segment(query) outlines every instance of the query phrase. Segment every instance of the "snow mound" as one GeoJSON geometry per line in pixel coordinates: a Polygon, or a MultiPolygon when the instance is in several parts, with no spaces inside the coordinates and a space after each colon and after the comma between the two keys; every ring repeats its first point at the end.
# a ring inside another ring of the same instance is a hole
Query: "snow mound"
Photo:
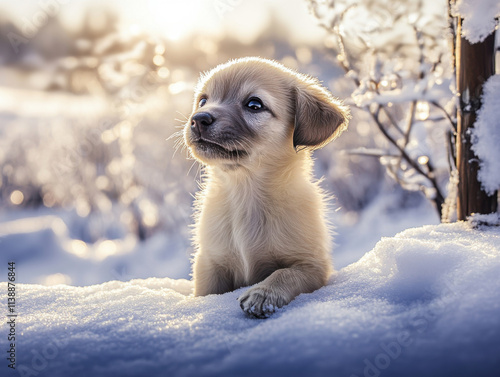
{"type": "MultiPolygon", "coordinates": [[[[125,282],[114,281],[89,287],[18,285],[18,338],[17,371],[24,376],[235,376],[434,376],[497,375],[500,362],[500,227],[472,228],[468,222],[427,226],[407,230],[391,238],[384,238],[359,261],[344,268],[333,276],[329,285],[311,294],[303,294],[265,321],[246,318],[235,300],[246,288],[225,294],[196,298],[191,295],[191,281],[155,278],[125,282]]],[[[0,283],[0,290],[6,292],[6,283],[0,283]]]]}
{"type": "Polygon", "coordinates": [[[478,177],[483,189],[489,194],[492,195],[494,191],[500,189],[500,91],[500,75],[495,75],[490,77],[483,87],[482,106],[472,132],[473,151],[480,158],[480,167],[478,173],[478,177]]]}

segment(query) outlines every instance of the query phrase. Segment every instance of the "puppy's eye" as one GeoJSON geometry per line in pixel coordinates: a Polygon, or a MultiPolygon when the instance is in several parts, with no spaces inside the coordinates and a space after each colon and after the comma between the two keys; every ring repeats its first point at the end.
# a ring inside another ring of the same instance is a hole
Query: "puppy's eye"
{"type": "Polygon", "coordinates": [[[198,106],[201,107],[202,107],[206,104],[207,100],[206,98],[202,98],[199,102],[198,106]]]}
{"type": "Polygon", "coordinates": [[[264,106],[262,102],[259,98],[251,98],[246,105],[249,108],[255,111],[256,111],[260,110],[264,108],[264,106]]]}

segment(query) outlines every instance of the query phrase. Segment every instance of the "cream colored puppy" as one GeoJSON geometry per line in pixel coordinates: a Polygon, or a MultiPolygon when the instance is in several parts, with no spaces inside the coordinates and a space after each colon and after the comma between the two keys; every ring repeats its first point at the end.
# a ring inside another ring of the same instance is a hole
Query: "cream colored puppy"
{"type": "Polygon", "coordinates": [[[202,76],[196,89],[193,111],[184,131],[185,141],[192,155],[206,166],[203,187],[196,200],[196,220],[194,238],[196,250],[193,269],[195,295],[221,294],[245,286],[253,286],[239,297],[240,307],[250,316],[264,318],[291,301],[301,293],[309,293],[323,286],[333,270],[330,257],[331,243],[324,217],[324,202],[320,187],[312,180],[310,150],[323,146],[341,133],[347,126],[349,115],[348,108],[335,98],[315,79],[295,72],[276,62],[259,58],[242,58],[219,66],[202,76]]]}

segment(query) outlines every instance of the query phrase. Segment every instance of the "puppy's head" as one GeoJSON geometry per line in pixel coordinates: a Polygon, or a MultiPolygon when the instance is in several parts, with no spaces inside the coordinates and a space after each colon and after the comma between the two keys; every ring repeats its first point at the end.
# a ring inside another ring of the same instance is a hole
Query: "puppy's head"
{"type": "Polygon", "coordinates": [[[249,165],[254,161],[269,158],[275,159],[294,152],[300,147],[319,148],[336,138],[347,126],[349,115],[348,108],[335,98],[315,79],[295,72],[274,61],[257,58],[243,58],[220,65],[201,77],[196,89],[193,110],[184,131],[185,141],[193,156],[202,162],[209,165],[235,168],[249,165]]]}

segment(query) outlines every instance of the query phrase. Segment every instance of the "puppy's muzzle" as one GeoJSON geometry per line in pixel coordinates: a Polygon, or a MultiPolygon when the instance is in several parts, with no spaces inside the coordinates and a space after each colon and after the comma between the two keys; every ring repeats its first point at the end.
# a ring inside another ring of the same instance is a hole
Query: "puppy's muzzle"
{"type": "Polygon", "coordinates": [[[242,149],[237,149],[238,145],[235,140],[227,137],[227,129],[225,132],[221,132],[221,123],[216,123],[216,119],[210,112],[200,112],[193,115],[191,118],[190,132],[191,132],[190,138],[193,148],[200,154],[206,158],[211,159],[209,158],[240,160],[248,155],[248,152],[242,149]]]}
{"type": "Polygon", "coordinates": [[[200,137],[204,135],[215,120],[211,114],[207,112],[199,112],[194,115],[191,120],[191,128],[192,132],[197,136],[195,137],[200,137]]]}

